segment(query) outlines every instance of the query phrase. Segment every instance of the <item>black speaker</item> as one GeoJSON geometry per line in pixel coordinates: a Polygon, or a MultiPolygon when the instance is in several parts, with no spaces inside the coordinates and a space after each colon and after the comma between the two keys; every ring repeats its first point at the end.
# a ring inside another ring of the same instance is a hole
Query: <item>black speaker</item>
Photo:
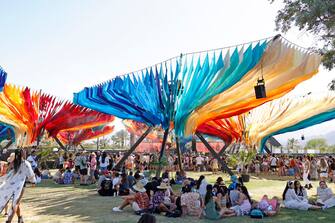
{"type": "Polygon", "coordinates": [[[266,91],[264,82],[263,84],[258,83],[256,86],[254,86],[255,93],[256,97],[256,99],[265,98],[266,98],[266,91]]]}

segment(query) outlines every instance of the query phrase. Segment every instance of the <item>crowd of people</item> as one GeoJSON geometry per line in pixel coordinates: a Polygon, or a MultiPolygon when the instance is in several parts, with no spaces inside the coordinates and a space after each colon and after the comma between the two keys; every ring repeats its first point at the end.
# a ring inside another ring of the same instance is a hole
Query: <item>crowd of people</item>
{"type": "MultiPolygon", "coordinates": [[[[97,185],[97,193],[102,196],[121,196],[123,201],[119,206],[113,208],[113,212],[121,212],[129,205],[136,214],[150,216],[156,213],[164,213],[169,217],[181,217],[187,215],[210,219],[218,219],[227,217],[248,215],[252,217],[261,218],[267,216],[273,216],[279,213],[281,205],[280,199],[284,207],[292,209],[304,210],[315,209],[326,209],[335,206],[335,197],[331,189],[327,187],[327,183],[334,182],[335,164],[334,157],[315,157],[303,156],[291,157],[284,155],[277,156],[273,155],[256,156],[252,161],[244,166],[250,173],[261,174],[269,174],[281,176],[291,175],[296,180],[287,182],[281,199],[277,197],[272,197],[265,195],[258,201],[252,199],[241,177],[232,176],[229,185],[219,176],[214,184],[209,184],[203,174],[198,180],[186,176],[186,171],[178,169],[178,159],[171,155],[167,155],[168,164],[161,175],[155,177],[151,177],[154,168],[151,164],[157,160],[156,154],[135,154],[128,157],[121,169],[115,169],[116,164],[123,156],[119,154],[109,154],[105,152],[90,152],[82,151],[74,154],[61,153],[58,159],[58,169],[52,176],[49,169],[44,166],[40,167],[37,154],[33,150],[23,163],[29,165],[34,176],[32,181],[36,184],[45,179],[51,179],[58,184],[73,184],[77,181],[83,186],[93,184],[97,185]],[[319,180],[319,186],[317,190],[317,200],[311,201],[307,195],[307,190],[312,188],[311,180],[319,180]],[[172,190],[174,184],[180,185],[178,190],[172,190]]],[[[182,161],[185,170],[206,171],[217,172],[220,168],[219,162],[212,158],[199,154],[185,154],[182,161]]],[[[6,162],[2,161],[0,167],[1,176],[5,176],[15,168],[16,153],[11,153],[6,162]]],[[[20,218],[19,199],[15,210],[20,218]]],[[[238,163],[236,167],[238,173],[242,167],[238,163]]],[[[4,209],[7,215],[7,206],[4,205],[1,210],[4,209]]],[[[229,163],[229,157],[225,156],[224,160],[229,163]]],[[[29,168],[26,172],[30,173],[29,168]]],[[[32,178],[31,174],[27,175],[32,178]]]]}

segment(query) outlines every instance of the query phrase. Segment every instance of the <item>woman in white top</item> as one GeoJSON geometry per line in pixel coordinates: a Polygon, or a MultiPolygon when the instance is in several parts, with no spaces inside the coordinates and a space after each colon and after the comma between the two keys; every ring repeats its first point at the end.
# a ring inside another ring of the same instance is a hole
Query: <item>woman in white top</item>
{"type": "Polygon", "coordinates": [[[104,151],[100,157],[99,160],[100,166],[100,170],[103,171],[107,170],[107,168],[109,165],[109,157],[108,157],[106,152],[104,151]]]}
{"type": "Polygon", "coordinates": [[[297,180],[295,180],[294,183],[294,189],[296,194],[299,198],[300,199],[308,203],[308,197],[307,192],[305,188],[301,186],[300,182],[297,180]]]}
{"type": "Polygon", "coordinates": [[[306,156],[304,157],[303,168],[303,180],[305,184],[305,188],[310,189],[312,188],[312,185],[309,179],[308,178],[310,171],[310,167],[311,165],[308,157],[306,156]]]}
{"type": "Polygon", "coordinates": [[[197,183],[196,190],[197,188],[198,192],[202,198],[204,198],[206,194],[206,188],[208,183],[207,182],[205,178],[205,176],[201,175],[198,180],[197,183]]]}
{"type": "Polygon", "coordinates": [[[324,158],[321,158],[320,161],[320,181],[326,181],[328,178],[328,165],[324,158]]]}
{"type": "Polygon", "coordinates": [[[328,188],[326,183],[325,181],[321,181],[319,182],[319,186],[317,189],[317,202],[321,204],[323,209],[330,208],[335,206],[335,196],[330,188],[328,188]]]}
{"type": "Polygon", "coordinates": [[[289,181],[287,184],[285,189],[283,193],[283,199],[285,207],[291,209],[305,210],[312,209],[319,209],[322,207],[312,205],[310,204],[304,200],[300,199],[296,194],[294,188],[294,181],[289,181]]]}
{"type": "Polygon", "coordinates": [[[20,202],[23,195],[23,188],[27,178],[31,183],[36,183],[35,175],[29,162],[23,159],[23,151],[20,149],[15,149],[15,157],[13,161],[13,169],[9,171],[6,175],[0,178],[0,214],[5,207],[12,199],[12,206],[9,213],[8,218],[6,222],[11,222],[13,218],[15,213],[18,215],[18,223],[24,222],[23,221],[20,209],[20,202]]]}

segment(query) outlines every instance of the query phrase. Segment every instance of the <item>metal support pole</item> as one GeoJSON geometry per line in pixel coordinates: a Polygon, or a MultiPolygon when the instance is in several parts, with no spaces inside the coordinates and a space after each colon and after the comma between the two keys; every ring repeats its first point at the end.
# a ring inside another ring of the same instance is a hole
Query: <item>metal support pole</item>
{"type": "Polygon", "coordinates": [[[192,136],[192,151],[194,152],[198,151],[196,149],[196,140],[195,136],[192,136]]]}
{"type": "Polygon", "coordinates": [[[151,131],[152,129],[152,127],[149,127],[146,131],[131,147],[128,151],[116,165],[114,168],[116,169],[120,169],[121,166],[129,156],[130,155],[134,152],[137,147],[145,138],[151,131]]]}
{"type": "Polygon", "coordinates": [[[225,143],[225,144],[219,152],[218,155],[220,157],[224,154],[229,145],[230,144],[225,143]]]}
{"type": "Polygon", "coordinates": [[[62,149],[65,151],[66,151],[66,149],[64,145],[62,143],[57,137],[58,136],[53,136],[54,139],[61,148],[62,149]]]}
{"type": "Polygon", "coordinates": [[[84,146],[81,144],[79,144],[80,147],[84,150],[85,150],[84,146]]]}
{"type": "Polygon", "coordinates": [[[1,149],[3,150],[9,148],[14,142],[15,141],[11,140],[1,149]]]}
{"type": "Polygon", "coordinates": [[[181,171],[183,170],[182,161],[180,147],[179,139],[180,138],[176,137],[176,147],[178,158],[178,163],[180,172],[181,171]]]}
{"type": "Polygon", "coordinates": [[[211,153],[214,157],[215,158],[219,161],[223,169],[227,171],[231,176],[235,174],[231,171],[231,170],[227,165],[220,157],[210,145],[206,140],[200,133],[196,133],[196,134],[203,143],[211,153]]]}
{"type": "Polygon", "coordinates": [[[167,128],[164,132],[163,140],[162,142],[162,146],[160,151],[160,155],[158,161],[159,163],[158,168],[156,173],[156,177],[160,177],[159,176],[161,172],[162,167],[161,160],[164,154],[164,152],[166,144],[167,139],[169,132],[169,128],[167,128]]]}
{"type": "Polygon", "coordinates": [[[272,154],[268,147],[265,145],[264,144],[264,149],[268,154],[272,154]]]}

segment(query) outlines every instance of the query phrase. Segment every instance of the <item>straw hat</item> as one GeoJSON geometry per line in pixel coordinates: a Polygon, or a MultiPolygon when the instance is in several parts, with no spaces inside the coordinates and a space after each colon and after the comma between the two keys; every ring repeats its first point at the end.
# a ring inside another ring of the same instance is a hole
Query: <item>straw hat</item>
{"type": "Polygon", "coordinates": [[[15,157],[15,153],[11,153],[7,160],[8,163],[10,163],[14,161],[15,157]]]}
{"type": "Polygon", "coordinates": [[[146,192],[146,189],[145,189],[143,184],[141,182],[137,182],[133,187],[133,189],[139,192],[146,192]]]}
{"type": "Polygon", "coordinates": [[[169,189],[169,185],[167,183],[163,183],[163,181],[158,187],[157,185],[157,189],[169,189]]]}

